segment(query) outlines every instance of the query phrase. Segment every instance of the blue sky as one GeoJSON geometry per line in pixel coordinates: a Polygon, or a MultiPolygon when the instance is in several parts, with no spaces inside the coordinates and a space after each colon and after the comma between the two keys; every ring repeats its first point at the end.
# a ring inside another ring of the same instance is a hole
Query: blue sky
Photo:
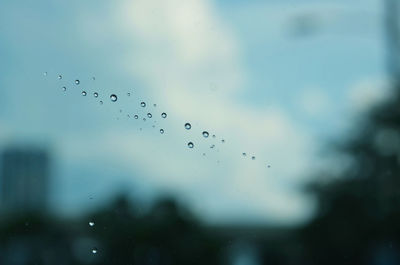
{"type": "Polygon", "coordinates": [[[53,207],[60,212],[68,215],[101,204],[119,190],[129,191],[133,196],[148,201],[162,193],[175,194],[208,222],[263,222],[294,224],[308,219],[313,211],[313,200],[299,191],[299,187],[311,178],[314,169],[341,170],[330,166],[336,161],[317,156],[327,139],[344,136],[357,116],[388,94],[385,66],[385,51],[382,2],[377,0],[361,1],[306,0],[298,1],[182,1],[140,0],[135,1],[3,1],[0,6],[0,144],[29,143],[48,145],[54,155],[53,207]],[[134,113],[143,117],[150,111],[154,118],[145,122],[132,119],[134,113]],[[218,137],[205,139],[200,135],[204,129],[218,137]],[[108,99],[112,92],[120,98],[114,104],[108,99]],[[182,126],[188,120],[193,128],[187,132],[182,126]],[[168,112],[168,119],[159,118],[162,111],[168,112]],[[186,144],[194,141],[195,147],[189,151],[186,144]],[[145,110],[138,105],[142,100],[148,104],[145,110]],[[82,82],[78,87],[73,82],[76,78],[82,82]],[[82,89],[89,93],[86,97],[81,96],[82,89]],[[93,98],[93,92],[99,92],[99,98],[93,98]],[[161,127],[166,131],[162,136],[158,131],[161,127]],[[57,79],[58,73],[63,75],[62,81],[57,79]],[[244,159],[242,152],[249,154],[244,159]]]}

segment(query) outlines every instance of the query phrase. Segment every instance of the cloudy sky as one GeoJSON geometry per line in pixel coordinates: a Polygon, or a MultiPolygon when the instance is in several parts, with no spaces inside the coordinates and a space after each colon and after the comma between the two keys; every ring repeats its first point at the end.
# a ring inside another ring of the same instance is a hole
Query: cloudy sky
{"type": "Polygon", "coordinates": [[[334,164],[321,157],[319,152],[328,139],[342,138],[360,114],[389,94],[385,71],[385,50],[382,0],[275,0],[233,1],[223,0],[47,1],[2,1],[0,7],[0,146],[16,144],[45,145],[53,153],[52,207],[60,213],[71,214],[99,205],[121,190],[146,202],[163,194],[174,194],[209,223],[262,223],[294,224],[307,220],[313,212],[314,200],[299,191],[299,187],[310,179],[314,170],[334,164]],[[116,102],[109,101],[111,93],[119,96],[116,102]],[[189,131],[183,127],[187,121],[193,126],[189,131]],[[209,131],[210,137],[204,138],[201,131],[209,131]],[[188,148],[188,142],[194,142],[194,148],[188,148]],[[147,103],[145,109],[139,105],[142,101],[147,103]],[[161,118],[162,111],[169,116],[165,119],[161,118]],[[145,117],[150,111],[152,118],[145,117]]]}

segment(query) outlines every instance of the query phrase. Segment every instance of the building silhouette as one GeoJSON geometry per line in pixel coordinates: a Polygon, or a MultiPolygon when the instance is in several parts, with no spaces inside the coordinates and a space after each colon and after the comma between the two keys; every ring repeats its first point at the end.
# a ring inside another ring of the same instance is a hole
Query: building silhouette
{"type": "Polygon", "coordinates": [[[9,147],[4,150],[0,156],[1,169],[0,172],[0,209],[2,213],[13,214],[21,214],[42,212],[46,211],[48,205],[49,185],[49,154],[44,150],[39,148],[25,147],[9,147]]]}

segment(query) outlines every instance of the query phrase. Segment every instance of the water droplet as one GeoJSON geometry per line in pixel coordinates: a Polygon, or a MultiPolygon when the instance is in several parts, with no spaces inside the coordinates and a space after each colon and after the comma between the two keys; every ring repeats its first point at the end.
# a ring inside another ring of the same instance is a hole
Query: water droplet
{"type": "Polygon", "coordinates": [[[191,130],[191,124],[190,123],[186,123],[185,125],[185,129],[189,130],[190,128],[191,130]]]}
{"type": "Polygon", "coordinates": [[[207,154],[204,153],[201,155],[205,156],[207,154]]]}
{"type": "Polygon", "coordinates": [[[111,93],[110,98],[112,102],[116,102],[117,100],[117,96],[114,94],[112,94],[111,93]]]}
{"type": "Polygon", "coordinates": [[[207,131],[203,131],[202,134],[205,138],[208,138],[209,137],[209,133],[207,131]]]}
{"type": "Polygon", "coordinates": [[[209,147],[212,149],[216,146],[213,144],[209,147]]]}
{"type": "Polygon", "coordinates": [[[87,94],[87,92],[85,91],[83,91],[81,92],[82,96],[86,96],[87,94]]]}
{"type": "Polygon", "coordinates": [[[134,118],[137,119],[138,119],[138,115],[134,115],[134,118]]]}
{"type": "Polygon", "coordinates": [[[93,94],[96,99],[98,97],[98,93],[96,92],[93,93],[93,94]]]}
{"type": "Polygon", "coordinates": [[[92,251],[93,254],[97,254],[98,250],[97,248],[93,248],[92,251]]]}
{"type": "Polygon", "coordinates": [[[143,121],[146,121],[146,118],[143,118],[143,121]]]}
{"type": "Polygon", "coordinates": [[[155,125],[152,125],[152,128],[155,128],[155,125]]]}
{"type": "Polygon", "coordinates": [[[247,155],[244,151],[242,154],[244,157],[247,156],[247,155]]]}
{"type": "Polygon", "coordinates": [[[251,158],[252,160],[256,160],[254,159],[257,157],[253,156],[251,158]]]}
{"type": "Polygon", "coordinates": [[[217,136],[213,135],[211,136],[214,138],[217,136]]]}
{"type": "Polygon", "coordinates": [[[152,118],[152,114],[151,113],[147,113],[148,118],[152,118]]]}
{"type": "Polygon", "coordinates": [[[129,91],[127,94],[128,97],[131,95],[129,91]]]}
{"type": "Polygon", "coordinates": [[[164,111],[161,115],[162,118],[166,118],[167,116],[167,115],[164,111]]]}
{"type": "Polygon", "coordinates": [[[189,148],[193,148],[194,146],[195,145],[191,142],[189,142],[188,145],[189,148]]]}
{"type": "Polygon", "coordinates": [[[164,129],[160,129],[160,133],[163,134],[164,134],[164,129]]]}
{"type": "Polygon", "coordinates": [[[64,85],[62,88],[63,91],[66,91],[67,89],[64,85]]]}
{"type": "Polygon", "coordinates": [[[122,113],[122,109],[120,109],[119,112],[122,113]]]}
{"type": "Polygon", "coordinates": [[[266,166],[269,168],[272,166],[268,165],[266,166]]]}
{"type": "Polygon", "coordinates": [[[158,106],[156,105],[158,104],[153,104],[154,107],[158,106]]]}
{"type": "Polygon", "coordinates": [[[58,75],[58,79],[61,80],[62,79],[62,75],[60,75],[62,74],[58,75]]]}
{"type": "Polygon", "coordinates": [[[100,105],[103,105],[103,101],[99,101],[100,105]]]}
{"type": "Polygon", "coordinates": [[[48,76],[46,75],[49,73],[45,72],[43,74],[44,76],[48,76]]]}
{"type": "Polygon", "coordinates": [[[138,129],[141,131],[142,131],[142,128],[138,129]]]}
{"type": "Polygon", "coordinates": [[[223,139],[220,141],[223,143],[225,143],[225,140],[223,139]]]}
{"type": "Polygon", "coordinates": [[[131,115],[127,114],[127,118],[130,118],[130,116],[131,115]]]}
{"type": "Polygon", "coordinates": [[[95,222],[93,221],[89,221],[89,226],[93,227],[95,224],[95,222]]]}
{"type": "Polygon", "coordinates": [[[146,103],[144,102],[142,102],[140,103],[141,107],[146,107],[146,103]]]}
{"type": "Polygon", "coordinates": [[[78,79],[76,79],[75,82],[76,85],[79,85],[80,84],[80,80],[78,79]]]}
{"type": "Polygon", "coordinates": [[[95,80],[97,79],[94,77],[92,77],[93,82],[95,80]]]}

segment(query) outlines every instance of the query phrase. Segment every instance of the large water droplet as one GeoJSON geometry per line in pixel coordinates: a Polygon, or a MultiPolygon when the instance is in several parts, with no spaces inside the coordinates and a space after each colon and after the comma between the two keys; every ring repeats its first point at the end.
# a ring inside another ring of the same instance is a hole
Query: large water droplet
{"type": "Polygon", "coordinates": [[[58,75],[58,79],[61,80],[62,79],[62,75],[60,75],[62,74],[58,75]]]}
{"type": "Polygon", "coordinates": [[[112,94],[111,93],[110,98],[112,102],[116,102],[117,100],[117,96],[114,94],[112,94]]]}
{"type": "Polygon", "coordinates": [[[76,85],[79,85],[80,84],[80,80],[78,79],[76,79],[75,82],[76,85]]]}
{"type": "Polygon", "coordinates": [[[203,131],[202,134],[205,138],[208,138],[209,137],[209,133],[207,131],[203,131]]]}
{"type": "Polygon", "coordinates": [[[89,221],[89,226],[93,227],[95,224],[95,222],[93,221],[89,221]]]}
{"type": "Polygon", "coordinates": [[[164,134],[164,129],[160,129],[160,133],[163,134],[164,134]]]}
{"type": "Polygon", "coordinates": [[[85,91],[83,91],[81,92],[82,96],[86,96],[87,94],[87,92],[85,91]]]}
{"type": "Polygon", "coordinates": [[[97,248],[93,248],[92,251],[93,254],[97,254],[98,250],[97,248]]]}
{"type": "Polygon", "coordinates": [[[189,130],[190,128],[191,130],[191,124],[190,123],[186,123],[185,125],[185,129],[189,130]]]}
{"type": "Polygon", "coordinates": [[[146,103],[144,102],[142,102],[140,103],[141,107],[146,107],[146,103]]]}
{"type": "Polygon", "coordinates": [[[188,145],[189,148],[193,148],[194,146],[195,145],[191,142],[189,142],[188,145]]]}
{"type": "Polygon", "coordinates": [[[137,119],[138,119],[138,115],[134,115],[134,118],[137,119]]]}
{"type": "Polygon", "coordinates": [[[161,115],[162,118],[166,118],[167,116],[167,115],[164,111],[161,115]]]}
{"type": "Polygon", "coordinates": [[[63,91],[66,91],[67,89],[64,85],[62,88],[63,91]]]}
{"type": "Polygon", "coordinates": [[[148,118],[152,118],[152,114],[151,113],[147,113],[148,118]]]}
{"type": "Polygon", "coordinates": [[[93,94],[96,99],[98,97],[98,93],[96,92],[93,93],[93,94]]]}

